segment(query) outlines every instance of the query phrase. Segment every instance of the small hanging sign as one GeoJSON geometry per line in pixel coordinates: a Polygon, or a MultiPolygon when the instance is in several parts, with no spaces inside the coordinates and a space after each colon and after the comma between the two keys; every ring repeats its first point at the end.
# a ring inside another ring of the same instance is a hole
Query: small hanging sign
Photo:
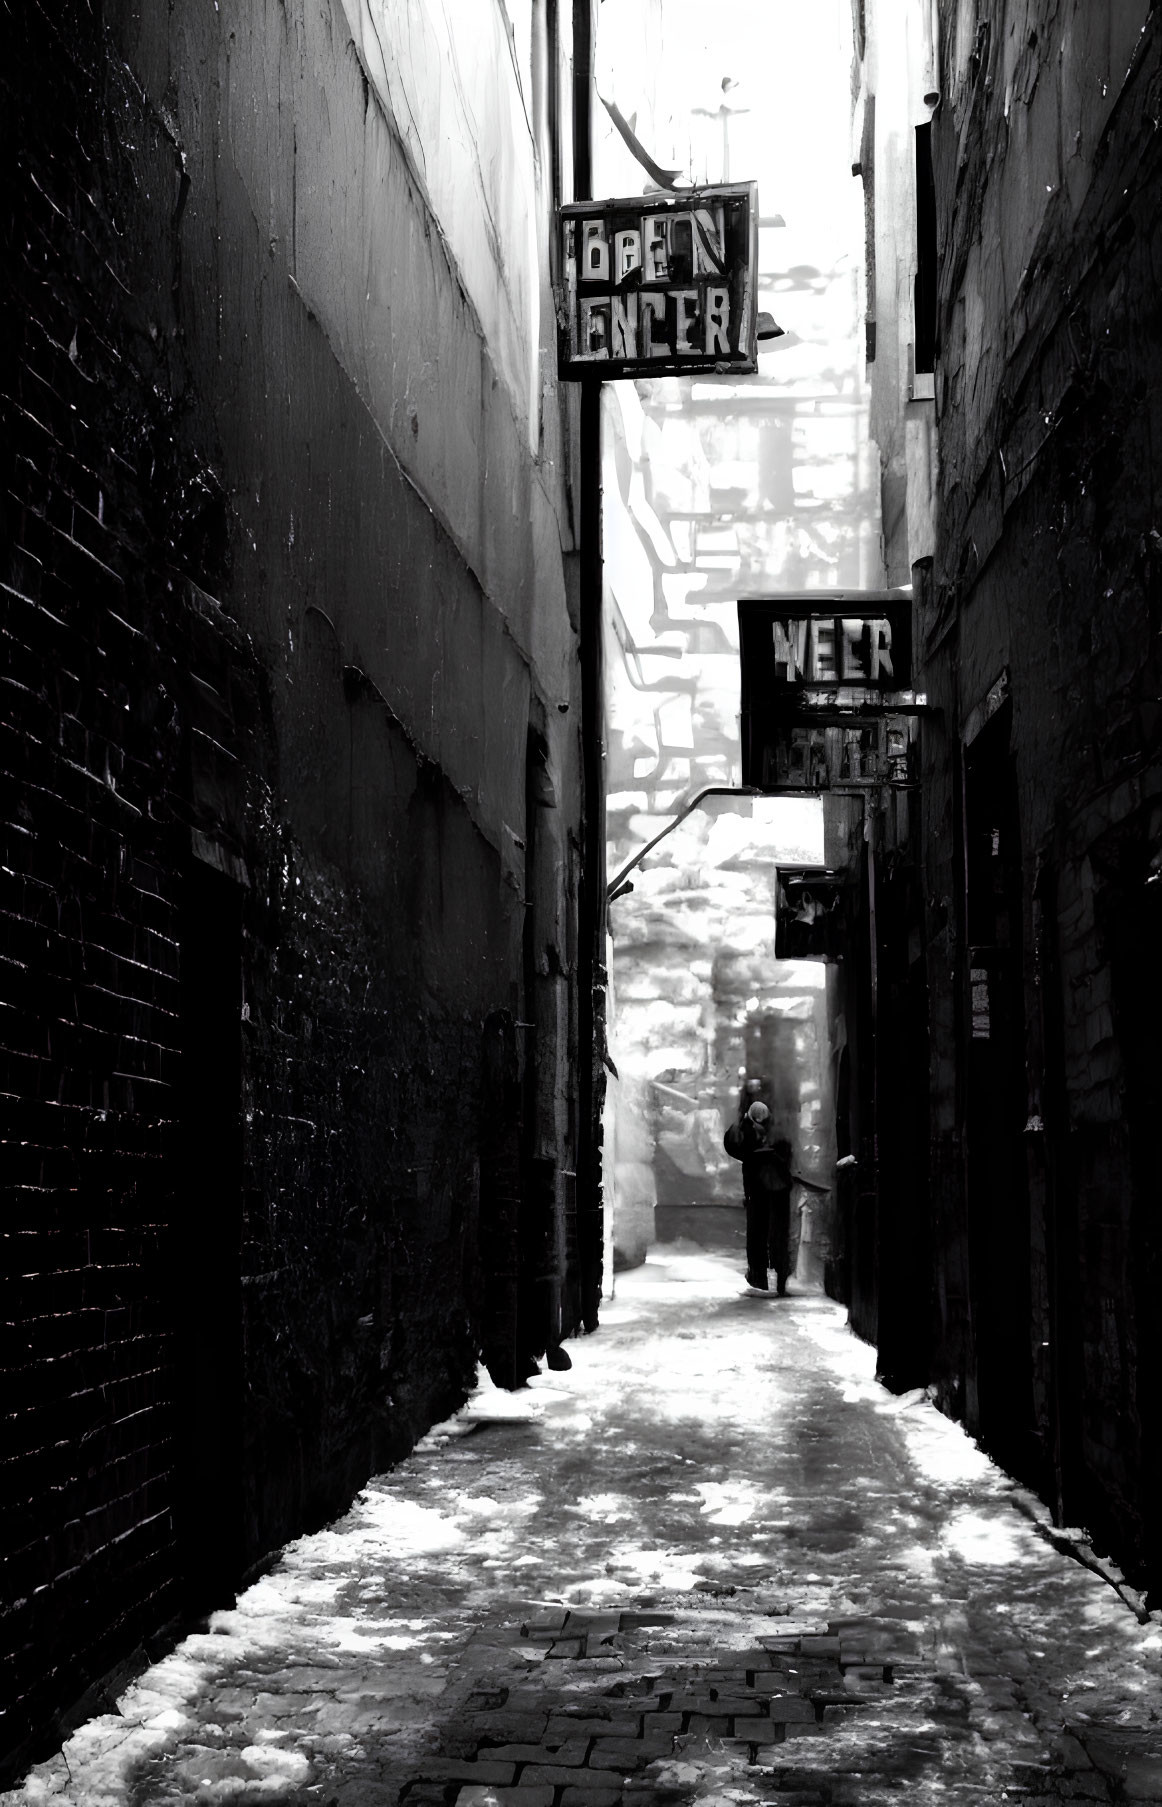
{"type": "Polygon", "coordinates": [[[846,949],[847,925],[843,904],[847,873],[819,867],[796,868],[779,867],[777,874],[774,953],[776,959],[818,959],[830,961],[840,958],[846,949]]]}
{"type": "Polygon", "coordinates": [[[757,368],[756,286],[758,198],[754,182],[627,199],[575,203],[559,209],[561,281],[557,289],[559,374],[563,380],[632,378],[640,376],[753,373],[757,368]]]}

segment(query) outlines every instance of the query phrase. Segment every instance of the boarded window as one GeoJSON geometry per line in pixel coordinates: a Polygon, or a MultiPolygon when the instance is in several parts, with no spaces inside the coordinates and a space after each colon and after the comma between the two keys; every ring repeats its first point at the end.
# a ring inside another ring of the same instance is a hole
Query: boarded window
{"type": "Polygon", "coordinates": [[[937,229],[930,124],[916,126],[917,271],[914,286],[915,332],[915,368],[917,372],[932,372],[935,366],[937,334],[937,229]]]}

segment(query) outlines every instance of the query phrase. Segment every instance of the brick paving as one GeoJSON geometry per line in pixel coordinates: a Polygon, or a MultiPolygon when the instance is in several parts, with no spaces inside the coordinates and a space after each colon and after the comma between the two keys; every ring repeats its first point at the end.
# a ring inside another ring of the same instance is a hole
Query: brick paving
{"type": "Polygon", "coordinates": [[[779,1804],[1162,1802],[1162,1626],[1140,1621],[1112,1587],[1053,1547],[1032,1520],[1036,1507],[922,1399],[893,1400],[874,1383],[874,1354],[847,1334],[840,1310],[815,1294],[768,1301],[746,1295],[732,1261],[681,1251],[623,1279],[598,1335],[571,1346],[576,1366],[514,1398],[492,1393],[371,1486],[338,1524],[289,1546],[273,1571],[126,1691],[117,1713],[91,1722],[5,1802],[138,1807],[191,1801],[363,1807],[601,1807],[779,1804]]]}
{"type": "MultiPolygon", "coordinates": [[[[898,1620],[847,1619],[759,1639],[752,1648],[711,1655],[702,1614],[597,1614],[573,1611],[528,1618],[518,1633],[543,1649],[546,1662],[531,1680],[520,1669],[510,1684],[499,1680],[494,1652],[512,1643],[513,1629],[482,1632],[494,1679],[455,1702],[438,1754],[416,1764],[393,1798],[420,1807],[625,1807],[636,1801],[706,1799],[835,1803],[912,1800],[1048,1802],[1162,1799],[1162,1738],[1083,1725],[1038,1726],[1011,1679],[996,1675],[987,1689],[965,1671],[925,1657],[918,1638],[902,1637],[898,1620]],[[804,1749],[803,1739],[833,1741],[818,1753],[804,1749]],[[846,1729],[841,1763],[834,1741],[839,1727],[846,1729]],[[558,1675],[548,1673],[551,1659],[568,1666],[558,1675]],[[982,1759],[978,1739],[993,1747],[982,1759]]],[[[465,1667],[471,1677],[479,1654],[468,1645],[465,1667]]]]}

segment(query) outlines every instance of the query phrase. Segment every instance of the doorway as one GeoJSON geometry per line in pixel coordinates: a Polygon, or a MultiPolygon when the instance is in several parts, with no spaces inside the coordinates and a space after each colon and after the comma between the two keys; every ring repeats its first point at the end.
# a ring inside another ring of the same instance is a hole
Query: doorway
{"type": "Polygon", "coordinates": [[[1022,872],[1016,775],[1010,744],[1011,705],[1002,707],[967,750],[965,771],[966,907],[969,1000],[965,1108],[969,1263],[980,1433],[984,1445],[1009,1471],[1028,1476],[1038,1462],[1033,1409],[1031,1335],[1030,1216],[1023,1135],[1027,1114],[1022,947],[1022,872]]]}
{"type": "Polygon", "coordinates": [[[181,933],[181,1107],[177,1131],[174,1199],[175,1355],[175,1529],[186,1610],[197,1613],[221,1603],[242,1572],[241,1476],[242,1336],[241,1242],[242,1238],[241,1123],[242,888],[210,865],[191,859],[184,875],[181,933]]]}

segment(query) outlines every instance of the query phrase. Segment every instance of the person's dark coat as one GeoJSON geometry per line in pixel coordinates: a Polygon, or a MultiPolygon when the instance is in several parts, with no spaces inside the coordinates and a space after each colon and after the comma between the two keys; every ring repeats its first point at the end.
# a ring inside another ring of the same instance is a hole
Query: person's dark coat
{"type": "Polygon", "coordinates": [[[747,1223],[747,1277],[752,1285],[766,1289],[768,1265],[775,1267],[779,1292],[784,1291],[790,1266],[790,1208],[792,1176],[786,1142],[772,1146],[767,1138],[772,1128],[770,1121],[760,1126],[744,1115],[727,1129],[724,1136],[725,1151],[741,1163],[747,1223]]]}
{"type": "Polygon", "coordinates": [[[746,1116],[729,1126],[724,1136],[725,1151],[742,1164],[744,1196],[749,1198],[756,1189],[765,1192],[790,1192],[792,1181],[790,1163],[784,1150],[770,1145],[767,1139],[767,1125],[757,1126],[746,1116]]]}

